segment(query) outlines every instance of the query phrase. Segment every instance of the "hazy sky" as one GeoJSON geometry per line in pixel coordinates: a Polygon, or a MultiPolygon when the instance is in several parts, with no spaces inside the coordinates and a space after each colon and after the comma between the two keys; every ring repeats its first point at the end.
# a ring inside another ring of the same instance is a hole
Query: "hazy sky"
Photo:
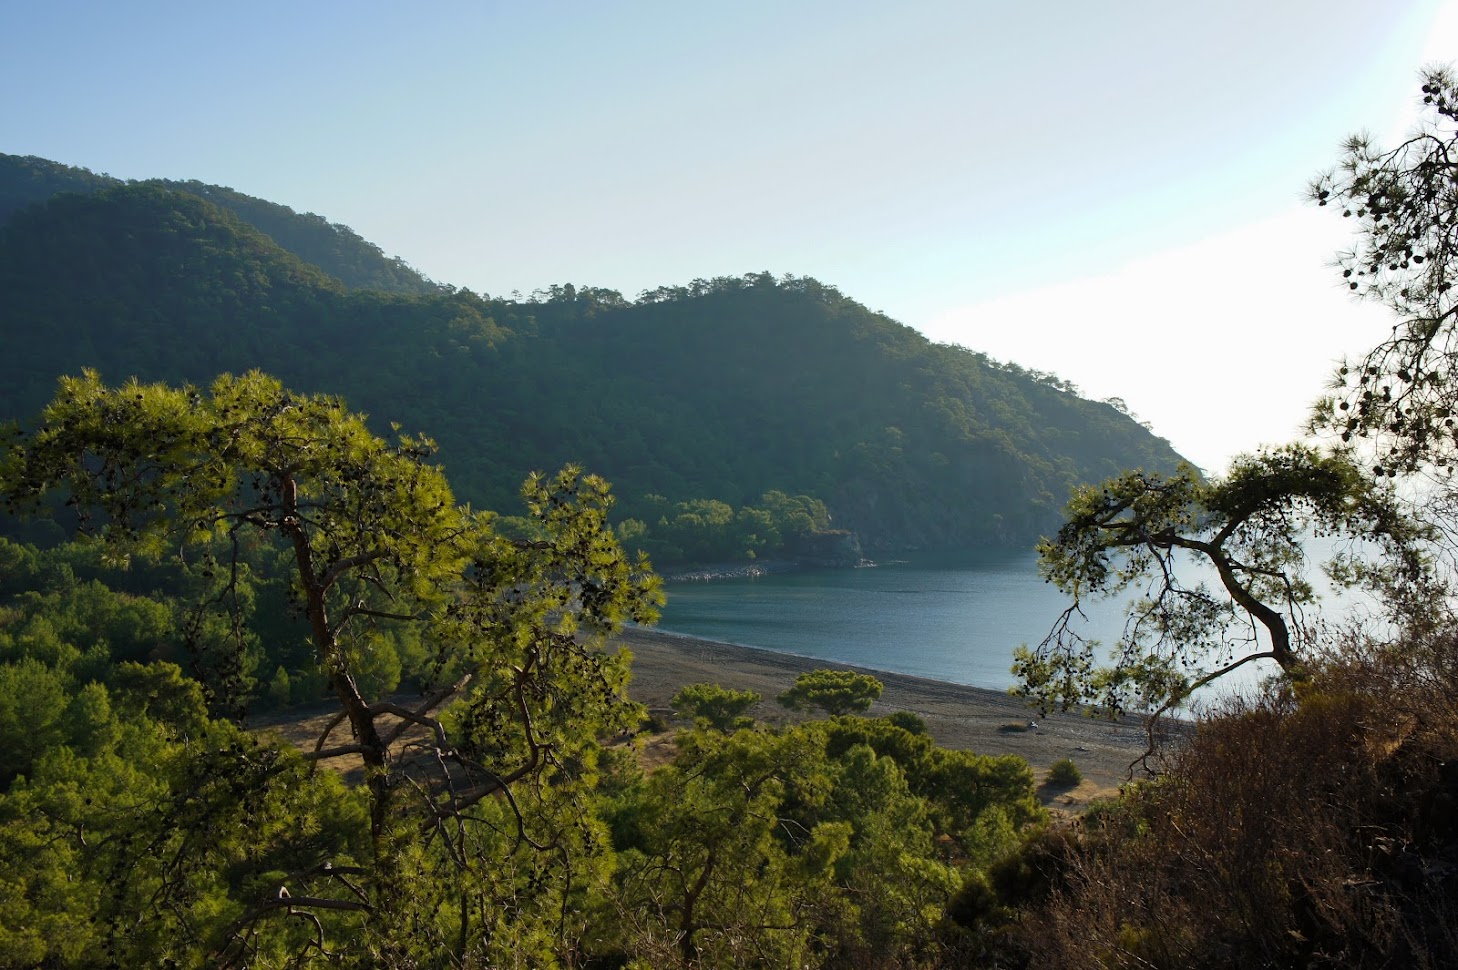
{"type": "Polygon", "coordinates": [[[1196,463],[1218,470],[1231,453],[1291,438],[1341,352],[1362,349],[1391,325],[1380,308],[1353,306],[1325,264],[1345,239],[1343,220],[1301,203],[1305,182],[1335,161],[1342,138],[1360,128],[1394,138],[1412,121],[1420,66],[1458,59],[1458,0],[1269,0],[1214,3],[933,0],[548,3],[251,2],[247,4],[0,2],[0,151],[41,156],[125,178],[197,178],[341,221],[435,279],[501,296],[565,281],[614,288],[629,296],[660,285],[761,270],[812,276],[940,341],[955,342],[1075,381],[1094,397],[1118,395],[1196,463]]]}

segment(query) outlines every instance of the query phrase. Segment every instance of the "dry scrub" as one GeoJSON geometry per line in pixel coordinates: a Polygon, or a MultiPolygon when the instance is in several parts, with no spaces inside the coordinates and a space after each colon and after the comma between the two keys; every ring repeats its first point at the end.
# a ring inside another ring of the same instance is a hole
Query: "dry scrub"
{"type": "Polygon", "coordinates": [[[1218,966],[1444,967],[1458,965],[1458,642],[1450,632],[1400,650],[1353,649],[1297,692],[1276,693],[1205,720],[1189,745],[1173,755],[1168,773],[1087,816],[1079,848],[1053,856],[1036,846],[1043,878],[1025,898],[1044,897],[1025,912],[1016,938],[1031,966],[1183,967],[1218,966]]]}

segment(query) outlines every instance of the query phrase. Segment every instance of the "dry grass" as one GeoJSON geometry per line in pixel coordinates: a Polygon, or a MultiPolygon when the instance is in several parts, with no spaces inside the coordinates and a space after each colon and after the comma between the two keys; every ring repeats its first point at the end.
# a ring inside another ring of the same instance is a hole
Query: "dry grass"
{"type": "Polygon", "coordinates": [[[1299,697],[1273,695],[1207,719],[1159,782],[1127,795],[1115,808],[1090,816],[1080,850],[1067,861],[1061,888],[1025,914],[1021,938],[1033,966],[1169,967],[1214,966],[1448,967],[1458,965],[1458,688],[1458,646],[1451,637],[1390,652],[1349,652],[1344,660],[1321,671],[1299,697]]]}

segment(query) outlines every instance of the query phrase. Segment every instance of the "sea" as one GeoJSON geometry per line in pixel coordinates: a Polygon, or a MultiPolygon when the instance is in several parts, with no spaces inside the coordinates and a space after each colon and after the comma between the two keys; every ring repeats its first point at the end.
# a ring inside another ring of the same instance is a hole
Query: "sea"
{"type": "MultiPolygon", "coordinates": [[[[667,583],[667,604],[658,625],[662,630],[961,684],[1000,689],[1010,686],[1013,649],[1020,644],[1035,645],[1044,638],[1070,602],[1066,595],[1039,577],[1034,553],[996,553],[886,562],[854,569],[808,569],[756,577],[667,583]]],[[[1082,626],[1083,632],[1112,644],[1121,634],[1124,614],[1116,604],[1099,603],[1082,626]]]]}
{"type": "MultiPolygon", "coordinates": [[[[1071,600],[1039,576],[1033,552],[993,552],[889,562],[855,569],[811,569],[756,577],[673,582],[666,584],[667,602],[658,626],[665,631],[966,685],[1002,690],[1015,683],[1011,670],[1015,646],[1043,641],[1071,600]]],[[[1083,604],[1085,616],[1075,622],[1082,635],[1111,647],[1122,635],[1129,602],[1111,599],[1083,604]]],[[[1271,672],[1246,667],[1232,682],[1235,687],[1249,687],[1271,672]]]]}

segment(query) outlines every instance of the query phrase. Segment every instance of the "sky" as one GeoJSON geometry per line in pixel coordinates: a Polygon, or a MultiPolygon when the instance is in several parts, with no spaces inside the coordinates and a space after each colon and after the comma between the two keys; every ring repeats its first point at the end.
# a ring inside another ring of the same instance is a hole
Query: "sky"
{"type": "Polygon", "coordinates": [[[1233,454],[1293,439],[1339,357],[1374,344],[1392,324],[1382,307],[1352,303],[1329,264],[1351,227],[1302,200],[1307,181],[1336,162],[1344,138],[1361,129],[1392,142],[1415,121],[1420,67],[1458,60],[1458,0],[1276,0],[989,3],[982,0],[476,3],[420,2],[83,3],[0,1],[0,153],[35,155],[124,178],[164,177],[217,183],[343,223],[436,280],[502,297],[568,282],[616,289],[629,297],[659,286],[763,270],[813,277],[929,336],[1071,380],[1092,398],[1116,396],[1196,464],[1218,473],[1233,454]]]}

